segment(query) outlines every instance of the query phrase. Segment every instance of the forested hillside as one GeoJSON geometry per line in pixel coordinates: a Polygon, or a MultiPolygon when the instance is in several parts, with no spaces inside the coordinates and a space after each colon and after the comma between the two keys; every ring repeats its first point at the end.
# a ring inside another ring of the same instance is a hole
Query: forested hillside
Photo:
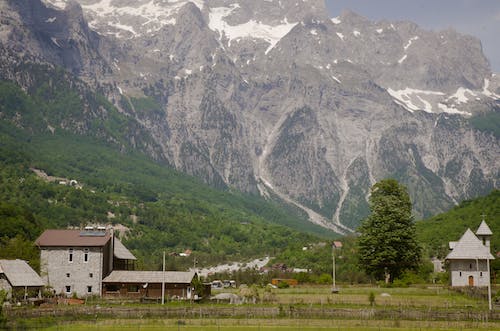
{"type": "Polygon", "coordinates": [[[170,169],[159,161],[152,160],[134,150],[134,145],[125,138],[125,132],[132,130],[148,145],[147,135],[139,134],[133,123],[97,95],[76,90],[62,76],[55,86],[45,84],[35,85],[27,92],[11,82],[0,82],[0,258],[24,258],[37,268],[38,253],[31,243],[45,228],[63,228],[69,226],[82,226],[89,223],[107,223],[120,224],[131,230],[124,232],[124,242],[139,258],[139,267],[156,268],[160,262],[162,250],[171,253],[191,249],[195,253],[188,259],[169,257],[169,269],[181,269],[192,264],[194,258],[203,265],[236,259],[265,256],[281,250],[291,242],[307,244],[318,240],[317,235],[332,237],[332,233],[310,223],[296,211],[288,211],[281,206],[267,202],[260,197],[213,189],[197,180],[170,169]],[[51,176],[77,180],[82,189],[49,181],[36,175],[32,169],[39,169],[51,176]],[[91,123],[78,118],[85,111],[101,111],[91,123]],[[71,113],[66,117],[58,118],[60,110],[71,113]]]}
{"type": "Polygon", "coordinates": [[[468,227],[475,233],[484,216],[485,221],[486,221],[493,233],[491,244],[493,253],[500,251],[500,190],[494,190],[489,195],[472,200],[467,200],[462,202],[457,206],[445,213],[437,215],[429,219],[417,222],[417,232],[420,240],[425,246],[429,253],[444,257],[448,254],[448,241],[458,241],[468,227]]]}

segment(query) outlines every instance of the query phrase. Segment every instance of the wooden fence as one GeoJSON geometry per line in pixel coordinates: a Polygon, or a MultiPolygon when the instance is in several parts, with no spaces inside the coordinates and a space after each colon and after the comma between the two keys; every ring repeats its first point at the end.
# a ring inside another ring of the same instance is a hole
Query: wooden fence
{"type": "Polygon", "coordinates": [[[469,321],[500,321],[500,311],[486,312],[465,309],[461,310],[433,310],[403,309],[385,309],[381,308],[367,309],[309,307],[289,305],[279,305],[281,306],[265,307],[237,306],[225,307],[196,306],[184,307],[97,307],[81,306],[38,308],[4,308],[4,313],[7,318],[14,318],[61,317],[97,319],[116,318],[163,318],[167,319],[176,318],[183,319],[202,318],[271,318],[338,319],[381,320],[388,319],[392,320],[469,321]]]}

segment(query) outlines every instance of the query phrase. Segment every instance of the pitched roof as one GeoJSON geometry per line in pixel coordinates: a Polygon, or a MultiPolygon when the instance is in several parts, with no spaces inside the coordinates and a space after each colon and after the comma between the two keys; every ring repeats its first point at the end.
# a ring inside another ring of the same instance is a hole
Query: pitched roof
{"type": "Polygon", "coordinates": [[[162,283],[164,278],[165,283],[191,283],[196,274],[194,271],[185,272],[173,271],[165,271],[163,276],[163,271],[120,271],[116,270],[111,272],[107,277],[103,279],[103,283],[162,283]]]}
{"type": "Polygon", "coordinates": [[[494,259],[493,255],[490,253],[489,248],[483,245],[483,244],[469,228],[467,230],[456,244],[452,251],[448,254],[446,258],[447,260],[456,259],[494,259]]]}
{"type": "Polygon", "coordinates": [[[485,221],[483,220],[480,225],[476,232],[476,236],[477,235],[491,236],[493,234],[491,230],[485,221]]]}
{"type": "Polygon", "coordinates": [[[58,230],[50,229],[52,230],[47,230],[42,233],[35,242],[36,246],[60,247],[83,246],[98,247],[106,245],[111,238],[109,232],[105,231],[72,230],[58,230]]]}
{"type": "Polygon", "coordinates": [[[119,259],[134,260],[136,260],[136,258],[121,242],[117,237],[114,237],[114,247],[113,252],[114,250],[114,256],[119,259]]]}
{"type": "Polygon", "coordinates": [[[38,274],[23,260],[15,259],[17,260],[0,260],[0,273],[4,274],[9,282],[13,287],[28,286],[32,287],[33,286],[43,286],[44,284],[42,280],[38,274]]]}

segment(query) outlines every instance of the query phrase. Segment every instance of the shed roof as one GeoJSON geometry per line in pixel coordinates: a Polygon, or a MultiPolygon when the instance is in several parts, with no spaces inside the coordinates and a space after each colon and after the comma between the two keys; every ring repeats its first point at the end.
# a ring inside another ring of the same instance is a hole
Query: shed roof
{"type": "Polygon", "coordinates": [[[23,260],[15,259],[17,260],[0,260],[0,273],[4,273],[9,283],[14,287],[22,287],[26,286],[33,287],[39,287],[44,285],[43,281],[37,273],[23,260]]]}
{"type": "Polygon", "coordinates": [[[452,251],[448,255],[446,258],[447,260],[460,259],[487,259],[491,260],[495,258],[493,256],[490,252],[489,248],[484,245],[469,228],[467,230],[456,244],[452,251]]]}
{"type": "Polygon", "coordinates": [[[163,276],[163,271],[122,271],[116,270],[111,272],[107,277],[103,279],[103,283],[161,283],[165,280],[165,283],[183,283],[187,284],[191,283],[196,274],[194,271],[185,272],[173,271],[165,271],[163,276]]]}
{"type": "Polygon", "coordinates": [[[36,245],[42,247],[67,247],[76,246],[98,247],[105,246],[111,237],[108,231],[93,231],[73,229],[67,230],[52,229],[44,231],[35,242],[36,245]]]}
{"type": "Polygon", "coordinates": [[[483,220],[480,225],[476,232],[476,235],[485,236],[490,236],[493,234],[491,230],[485,221],[483,220]]]}
{"type": "Polygon", "coordinates": [[[121,242],[117,237],[114,237],[114,256],[119,259],[134,260],[136,260],[136,258],[121,242]]]}

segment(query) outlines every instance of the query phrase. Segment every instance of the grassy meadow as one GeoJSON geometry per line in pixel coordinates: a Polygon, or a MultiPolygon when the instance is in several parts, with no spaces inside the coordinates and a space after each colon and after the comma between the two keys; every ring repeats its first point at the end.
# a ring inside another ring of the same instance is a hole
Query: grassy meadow
{"type": "MultiPolygon", "coordinates": [[[[80,306],[64,306],[44,308],[22,308],[25,314],[15,314],[16,308],[7,317],[17,329],[56,330],[185,330],[227,331],[232,330],[260,331],[283,330],[458,330],[500,330],[500,307],[496,306],[493,314],[488,314],[488,302],[483,298],[475,298],[441,287],[384,288],[363,286],[340,286],[340,293],[332,294],[329,286],[299,286],[294,288],[266,290],[259,288],[259,301],[255,304],[230,305],[225,303],[208,302],[200,303],[185,303],[171,302],[164,305],[131,303],[114,304],[100,300],[80,306]],[[370,302],[370,293],[373,293],[374,300],[370,302]]],[[[234,288],[231,292],[238,293],[234,288]]]]}

